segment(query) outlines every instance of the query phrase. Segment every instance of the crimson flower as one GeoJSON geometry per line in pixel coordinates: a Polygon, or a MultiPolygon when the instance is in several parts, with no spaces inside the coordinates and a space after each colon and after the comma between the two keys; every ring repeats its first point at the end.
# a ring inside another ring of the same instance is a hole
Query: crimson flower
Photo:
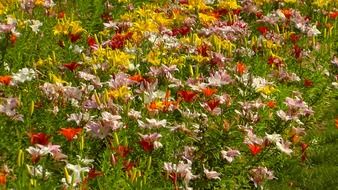
{"type": "Polygon", "coordinates": [[[306,150],[309,146],[309,144],[303,143],[301,143],[301,153],[302,151],[301,160],[304,162],[307,158],[306,150]]]}
{"type": "Polygon", "coordinates": [[[203,43],[203,44],[197,47],[197,50],[198,54],[202,55],[204,57],[208,57],[208,53],[209,47],[208,45],[203,43]]]}
{"type": "Polygon", "coordinates": [[[197,94],[198,93],[188,90],[180,90],[177,94],[181,97],[182,97],[185,102],[192,102],[195,98],[197,94]]]}
{"type": "Polygon", "coordinates": [[[75,69],[79,66],[81,65],[75,62],[70,62],[72,63],[64,64],[63,66],[73,72],[74,72],[75,69]]]}
{"type": "Polygon", "coordinates": [[[290,35],[290,39],[292,43],[296,43],[298,40],[299,42],[300,36],[301,35],[297,35],[293,33],[293,34],[290,35]]]}
{"type": "Polygon", "coordinates": [[[207,104],[211,111],[215,109],[220,103],[220,100],[212,99],[213,100],[209,100],[206,104],[207,104]]]}
{"type": "Polygon", "coordinates": [[[87,44],[91,47],[93,48],[94,47],[97,45],[94,37],[88,37],[87,40],[87,44]]]}
{"type": "Polygon", "coordinates": [[[32,144],[35,145],[33,144],[47,145],[49,144],[49,140],[50,136],[40,132],[41,133],[29,133],[28,135],[30,138],[31,145],[32,144]]]}
{"type": "Polygon", "coordinates": [[[307,87],[312,87],[313,86],[313,82],[310,80],[309,79],[305,79],[304,82],[304,86],[307,87]]]}
{"type": "Polygon", "coordinates": [[[81,38],[81,34],[70,34],[69,37],[72,43],[75,43],[77,41],[81,38]]]}
{"type": "Polygon", "coordinates": [[[188,34],[190,31],[190,27],[186,26],[181,26],[183,27],[177,28],[172,29],[172,35],[175,36],[180,35],[184,36],[188,34]]]}
{"type": "Polygon", "coordinates": [[[79,134],[82,130],[82,128],[60,128],[62,129],[58,132],[62,135],[68,140],[66,141],[70,141],[69,142],[73,140],[76,135],[79,134]]]}

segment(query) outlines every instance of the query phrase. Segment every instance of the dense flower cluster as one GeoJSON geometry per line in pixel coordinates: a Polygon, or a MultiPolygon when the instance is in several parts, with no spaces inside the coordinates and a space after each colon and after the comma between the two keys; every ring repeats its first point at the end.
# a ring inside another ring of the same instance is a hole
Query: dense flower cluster
{"type": "Polygon", "coordinates": [[[0,186],[8,183],[7,178],[14,184],[21,180],[17,172],[22,171],[29,176],[31,186],[36,187],[53,177],[53,185],[69,189],[88,189],[89,184],[99,184],[95,179],[101,177],[111,181],[127,181],[130,188],[142,189],[154,186],[182,189],[234,188],[263,187],[267,180],[277,179],[278,160],[298,159],[304,163],[309,142],[304,136],[315,120],[315,106],[323,90],[337,89],[337,71],[338,61],[330,41],[337,38],[337,10],[329,6],[338,2],[317,0],[312,2],[291,0],[193,0],[163,1],[161,5],[149,3],[138,4],[131,1],[97,1],[96,23],[88,24],[86,13],[71,13],[64,8],[77,3],[48,0],[14,0],[0,3],[0,65],[16,60],[6,54],[17,46],[23,48],[24,38],[37,40],[30,42],[38,55],[24,55],[28,59],[16,64],[9,63],[8,68],[0,71],[0,124],[13,125],[20,141],[17,167],[12,164],[13,171],[4,166],[0,171],[0,186]],[[296,7],[306,7],[315,8],[317,16],[296,7]],[[321,53],[327,55],[326,62],[322,64],[318,57],[321,53]],[[52,44],[48,47],[39,47],[42,40],[52,44]],[[322,85],[319,77],[325,78],[322,85]],[[62,166],[63,170],[54,169],[62,166]],[[24,162],[27,168],[22,168],[24,162]],[[234,185],[229,180],[238,183],[234,185]]]}

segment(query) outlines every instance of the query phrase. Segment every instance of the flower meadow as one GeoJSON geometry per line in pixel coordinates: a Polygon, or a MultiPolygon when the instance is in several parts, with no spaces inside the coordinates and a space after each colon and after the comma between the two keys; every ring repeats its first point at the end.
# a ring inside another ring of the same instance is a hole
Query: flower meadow
{"type": "MultiPolygon", "coordinates": [[[[309,171],[316,163],[314,157],[322,155],[327,163],[331,163],[330,158],[337,161],[338,105],[337,99],[338,77],[338,0],[330,0],[152,0],[0,0],[0,189],[59,189],[64,190],[119,189],[320,189],[315,185],[308,185],[297,176],[310,176],[312,183],[321,183],[309,171]],[[332,156],[324,156],[321,143],[334,143],[332,156]],[[324,138],[327,130],[332,130],[330,138],[324,138]]],[[[319,188],[333,189],[337,187],[333,179],[319,188]]],[[[329,166],[337,181],[338,166],[337,162],[329,166]]]]}

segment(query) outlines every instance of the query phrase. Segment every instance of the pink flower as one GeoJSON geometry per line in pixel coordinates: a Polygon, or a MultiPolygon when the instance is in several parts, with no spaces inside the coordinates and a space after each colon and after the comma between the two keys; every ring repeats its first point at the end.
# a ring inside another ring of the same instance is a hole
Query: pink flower
{"type": "Polygon", "coordinates": [[[250,176],[251,174],[250,180],[254,182],[255,187],[260,186],[262,185],[265,180],[271,180],[276,178],[271,170],[270,172],[266,167],[262,167],[260,166],[256,168],[250,170],[250,176]]]}
{"type": "Polygon", "coordinates": [[[221,152],[223,160],[224,159],[226,159],[230,164],[234,159],[234,158],[240,155],[240,152],[238,150],[234,150],[230,148],[229,147],[227,151],[222,150],[221,152]]]}
{"type": "Polygon", "coordinates": [[[209,171],[209,170],[204,168],[204,174],[206,175],[207,179],[216,179],[220,180],[220,173],[219,173],[215,171],[209,171]]]}

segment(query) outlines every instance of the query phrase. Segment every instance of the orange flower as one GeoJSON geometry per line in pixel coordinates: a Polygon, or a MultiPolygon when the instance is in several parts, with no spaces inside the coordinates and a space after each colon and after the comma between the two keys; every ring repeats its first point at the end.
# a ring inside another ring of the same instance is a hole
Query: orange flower
{"type": "Polygon", "coordinates": [[[60,128],[62,129],[58,132],[62,135],[68,140],[66,141],[72,141],[76,135],[80,133],[82,130],[82,128],[60,128]]]}
{"type": "Polygon", "coordinates": [[[144,79],[140,74],[136,74],[134,75],[129,77],[129,79],[136,82],[140,82],[144,80],[144,79]]]}
{"type": "Polygon", "coordinates": [[[12,77],[8,75],[4,75],[6,76],[0,76],[0,83],[4,84],[5,85],[9,85],[12,79],[12,77]]]}
{"type": "Polygon", "coordinates": [[[290,9],[283,9],[282,12],[287,19],[291,19],[290,18],[292,15],[292,13],[290,9]]]}
{"type": "Polygon", "coordinates": [[[265,104],[270,108],[275,108],[276,106],[276,102],[272,100],[269,101],[265,104]]]}
{"type": "Polygon", "coordinates": [[[338,118],[336,118],[335,121],[335,125],[338,130],[338,118]]]}
{"type": "Polygon", "coordinates": [[[236,66],[236,72],[240,74],[241,76],[245,71],[246,69],[246,65],[244,63],[238,62],[236,66]]]}
{"type": "Polygon", "coordinates": [[[7,180],[6,179],[7,176],[5,176],[7,175],[1,172],[0,175],[0,186],[5,185],[6,185],[7,180]]]}
{"type": "Polygon", "coordinates": [[[216,93],[217,91],[217,89],[211,88],[205,87],[207,88],[203,88],[202,91],[205,96],[209,97],[216,93]]]}

